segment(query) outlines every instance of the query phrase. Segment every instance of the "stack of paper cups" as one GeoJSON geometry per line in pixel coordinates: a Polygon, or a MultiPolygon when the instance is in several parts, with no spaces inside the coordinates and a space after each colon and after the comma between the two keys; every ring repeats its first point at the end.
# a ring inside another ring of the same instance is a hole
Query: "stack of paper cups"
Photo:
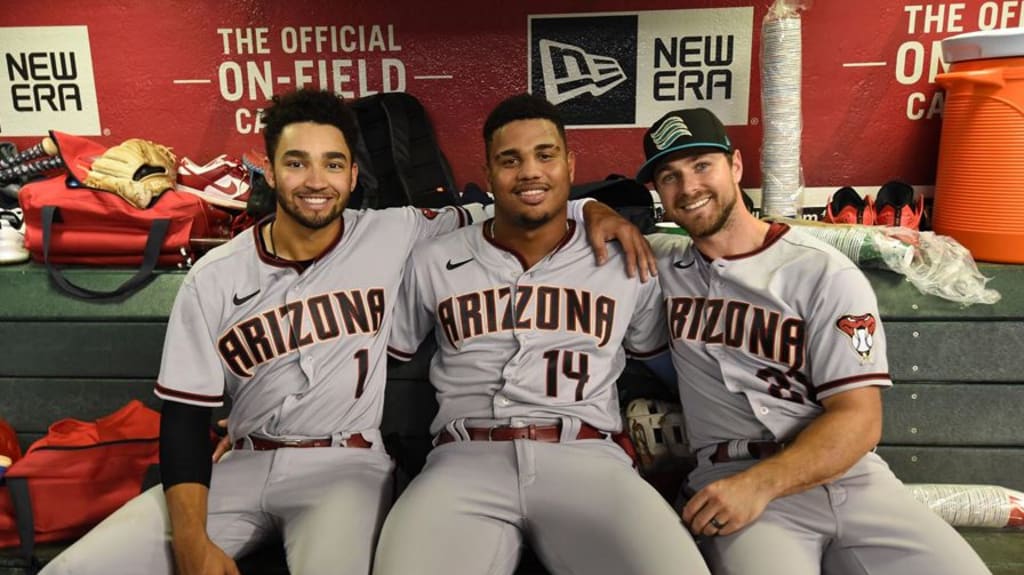
{"type": "Polygon", "coordinates": [[[799,217],[802,207],[803,186],[800,160],[802,126],[801,103],[801,20],[797,16],[767,20],[762,29],[762,105],[763,109],[762,188],[763,193],[762,208],[763,215],[772,216],[799,217]]]}

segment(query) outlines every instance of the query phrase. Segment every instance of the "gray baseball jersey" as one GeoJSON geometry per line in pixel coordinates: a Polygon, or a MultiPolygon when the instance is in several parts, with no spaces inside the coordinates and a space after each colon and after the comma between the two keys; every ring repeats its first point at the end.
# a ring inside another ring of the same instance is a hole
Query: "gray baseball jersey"
{"type": "Polygon", "coordinates": [[[764,246],[754,253],[708,261],[685,237],[664,234],[652,237],[664,293],[673,360],[679,377],[681,399],[686,409],[688,438],[695,449],[734,439],[789,441],[823,411],[820,400],[837,393],[864,386],[890,386],[884,335],[873,290],[861,271],[847,258],[828,245],[791,227],[774,225],[764,246]]]}
{"type": "Polygon", "coordinates": [[[577,432],[584,423],[608,433],[622,427],[615,382],[626,361],[623,345],[638,354],[664,349],[663,311],[657,281],[642,282],[624,276],[619,247],[609,245],[610,261],[598,268],[581,232],[572,221],[561,244],[528,270],[517,254],[496,244],[489,224],[469,227],[424,245],[413,254],[398,301],[390,352],[400,358],[409,357],[432,328],[439,347],[429,371],[441,407],[431,429],[456,439],[431,450],[424,468],[399,499],[384,524],[374,566],[375,575],[473,573],[512,574],[524,536],[552,573],[707,574],[707,569],[678,515],[632,468],[623,451],[609,439],[577,439],[577,432]],[[467,428],[544,425],[561,422],[559,443],[526,440],[470,442],[467,428]]]}
{"type": "MultiPolygon", "coordinates": [[[[853,263],[830,245],[786,225],[773,224],[762,247],[754,252],[709,261],[684,237],[668,235],[651,236],[664,291],[668,330],[689,439],[698,454],[698,466],[688,480],[694,491],[758,463],[750,458],[712,464],[709,457],[716,443],[749,440],[790,441],[824,410],[820,400],[864,386],[890,387],[884,335],[872,286],[853,263]]],[[[981,574],[989,572],[976,554],[951,527],[924,506],[916,502],[877,454],[868,453],[839,479],[806,491],[773,500],[755,521],[732,535],[707,538],[702,548],[715,574],[817,575],[824,571],[836,575],[910,573],[981,574]]]]}
{"type": "Polygon", "coordinates": [[[232,398],[229,435],[236,438],[254,433],[273,438],[324,437],[341,431],[372,433],[380,424],[386,375],[386,345],[392,317],[391,311],[409,252],[425,238],[449,232],[468,222],[470,214],[460,207],[437,211],[402,208],[377,211],[344,211],[340,240],[304,270],[297,264],[267,255],[254,233],[245,233],[201,259],[186,278],[171,314],[156,394],[164,399],[206,406],[220,406],[226,394],[232,398]]]}
{"type": "Polygon", "coordinates": [[[516,253],[500,248],[490,236],[490,226],[479,225],[466,228],[418,248],[412,258],[401,291],[389,352],[399,359],[410,359],[424,337],[433,329],[440,350],[431,361],[430,378],[437,391],[440,408],[431,430],[436,434],[447,423],[458,418],[575,417],[603,431],[618,432],[621,426],[615,382],[625,363],[625,348],[640,356],[664,351],[663,315],[657,281],[642,282],[625,278],[616,244],[609,245],[613,260],[598,268],[582,230],[573,220],[561,246],[526,272],[516,253]]]}

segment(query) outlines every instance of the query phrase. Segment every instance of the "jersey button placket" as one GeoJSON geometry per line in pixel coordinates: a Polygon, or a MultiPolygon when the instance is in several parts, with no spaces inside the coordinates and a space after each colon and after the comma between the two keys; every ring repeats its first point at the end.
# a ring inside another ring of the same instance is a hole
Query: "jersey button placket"
{"type": "Polygon", "coordinates": [[[308,379],[312,380],[314,376],[316,367],[313,355],[309,353],[303,354],[300,350],[301,360],[301,369],[308,379]]]}
{"type": "MultiPolygon", "coordinates": [[[[525,345],[526,333],[518,328],[514,311],[517,307],[517,302],[520,295],[518,282],[527,274],[510,270],[508,278],[510,290],[510,306],[513,311],[512,328],[512,336],[516,344],[516,350],[502,370],[502,387],[495,395],[492,402],[494,416],[500,418],[507,416],[507,409],[514,403],[503,393],[509,387],[514,385],[516,375],[521,369],[522,353],[525,345]]],[[[514,260],[515,266],[519,266],[518,260],[514,260]]]]}

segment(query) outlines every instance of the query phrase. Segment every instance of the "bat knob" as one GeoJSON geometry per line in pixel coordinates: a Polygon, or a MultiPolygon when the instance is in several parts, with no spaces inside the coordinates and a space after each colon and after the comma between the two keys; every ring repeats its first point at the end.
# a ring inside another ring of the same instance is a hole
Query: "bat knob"
{"type": "Polygon", "coordinates": [[[44,151],[47,155],[52,156],[57,156],[59,151],[55,141],[51,137],[47,136],[42,139],[41,144],[44,151]]]}

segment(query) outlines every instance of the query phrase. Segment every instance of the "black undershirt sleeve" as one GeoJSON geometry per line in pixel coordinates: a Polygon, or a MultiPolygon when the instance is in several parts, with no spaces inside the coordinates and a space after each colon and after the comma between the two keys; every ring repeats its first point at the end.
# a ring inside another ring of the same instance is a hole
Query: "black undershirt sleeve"
{"type": "Polygon", "coordinates": [[[199,483],[209,487],[212,470],[211,448],[209,430],[212,412],[212,408],[196,406],[173,401],[164,401],[161,413],[160,436],[160,468],[162,484],[165,491],[176,484],[183,483],[199,483]]]}

